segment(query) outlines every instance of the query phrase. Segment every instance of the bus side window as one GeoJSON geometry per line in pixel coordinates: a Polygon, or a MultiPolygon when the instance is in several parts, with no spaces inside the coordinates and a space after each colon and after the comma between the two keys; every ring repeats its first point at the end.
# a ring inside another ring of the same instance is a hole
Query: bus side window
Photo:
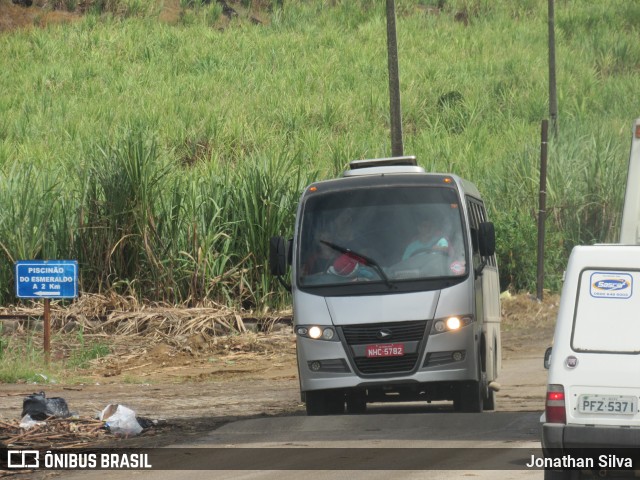
{"type": "Polygon", "coordinates": [[[472,246],[472,251],[473,255],[479,254],[479,247],[478,234],[479,222],[477,204],[468,198],[467,199],[467,207],[469,219],[469,224],[471,236],[472,246]]]}
{"type": "Polygon", "coordinates": [[[478,254],[479,252],[478,228],[470,228],[472,243],[472,248],[473,254],[478,254]]]}

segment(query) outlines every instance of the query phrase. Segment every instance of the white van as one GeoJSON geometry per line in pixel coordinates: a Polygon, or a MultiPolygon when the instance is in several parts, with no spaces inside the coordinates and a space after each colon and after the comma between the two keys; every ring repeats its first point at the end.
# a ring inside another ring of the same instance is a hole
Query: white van
{"type": "Polygon", "coordinates": [[[628,168],[627,183],[625,193],[624,205],[621,222],[621,230],[620,243],[625,244],[640,244],[640,182],[637,180],[640,179],[640,117],[634,121],[632,132],[632,138],[628,168]]]}
{"type": "Polygon", "coordinates": [[[348,413],[364,412],[368,402],[451,400],[456,410],[474,412],[496,408],[491,382],[497,378],[501,361],[499,282],[495,254],[495,235],[480,194],[473,184],[452,174],[426,173],[416,162],[415,156],[353,161],[341,178],[312,183],[304,192],[298,207],[294,238],[289,242],[275,236],[271,243],[271,272],[281,278],[291,264],[291,284],[301,395],[309,415],[343,413],[346,405],[348,413]]]}
{"type": "MultiPolygon", "coordinates": [[[[640,449],[640,414],[638,410],[640,391],[640,245],[595,245],[575,247],[571,254],[565,276],[552,348],[548,349],[545,358],[545,367],[549,368],[545,415],[542,431],[542,445],[546,458],[557,458],[578,451],[586,451],[595,461],[592,465],[586,464],[587,468],[607,470],[611,468],[608,454],[613,449],[640,449]]],[[[545,470],[545,478],[571,478],[571,470],[556,470],[545,470]]]]}

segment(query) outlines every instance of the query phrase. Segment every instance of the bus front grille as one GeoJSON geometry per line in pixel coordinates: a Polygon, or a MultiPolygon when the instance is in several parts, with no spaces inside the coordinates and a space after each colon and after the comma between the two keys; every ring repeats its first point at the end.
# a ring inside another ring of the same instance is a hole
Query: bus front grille
{"type": "Polygon", "coordinates": [[[355,358],[355,364],[359,371],[364,374],[384,374],[402,372],[410,372],[414,367],[418,358],[418,353],[408,354],[401,357],[372,358],[360,357],[355,358]]]}
{"type": "Polygon", "coordinates": [[[353,359],[356,367],[360,373],[370,375],[409,372],[415,368],[419,357],[420,349],[427,327],[428,321],[412,321],[404,322],[342,326],[342,331],[344,338],[354,354],[353,359]],[[405,354],[401,356],[367,358],[364,354],[367,345],[400,344],[405,344],[405,354]]]}

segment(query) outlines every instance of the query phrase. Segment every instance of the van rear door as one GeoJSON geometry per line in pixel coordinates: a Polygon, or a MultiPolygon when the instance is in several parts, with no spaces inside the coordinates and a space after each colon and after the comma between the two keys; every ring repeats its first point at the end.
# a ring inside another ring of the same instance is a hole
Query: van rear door
{"type": "Polygon", "coordinates": [[[640,177],[640,118],[635,120],[633,127],[631,147],[628,166],[627,183],[625,191],[625,197],[621,223],[621,233],[620,244],[635,245],[640,244],[640,183],[637,181],[640,177]]]}
{"type": "Polygon", "coordinates": [[[571,349],[573,353],[564,360],[566,377],[565,388],[565,398],[567,402],[567,424],[640,426],[640,413],[638,413],[640,357],[640,271],[623,269],[584,268],[580,273],[571,336],[571,349]]]}

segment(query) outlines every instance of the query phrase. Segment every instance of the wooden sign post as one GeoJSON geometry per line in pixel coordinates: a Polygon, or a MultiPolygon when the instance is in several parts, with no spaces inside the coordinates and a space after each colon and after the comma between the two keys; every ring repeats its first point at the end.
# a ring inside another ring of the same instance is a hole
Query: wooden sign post
{"type": "Polygon", "coordinates": [[[50,302],[51,298],[61,299],[76,298],[78,294],[78,262],[74,260],[27,260],[15,262],[15,274],[16,296],[21,298],[44,299],[44,347],[45,361],[48,367],[50,359],[50,334],[51,330],[50,309],[50,302]]]}

